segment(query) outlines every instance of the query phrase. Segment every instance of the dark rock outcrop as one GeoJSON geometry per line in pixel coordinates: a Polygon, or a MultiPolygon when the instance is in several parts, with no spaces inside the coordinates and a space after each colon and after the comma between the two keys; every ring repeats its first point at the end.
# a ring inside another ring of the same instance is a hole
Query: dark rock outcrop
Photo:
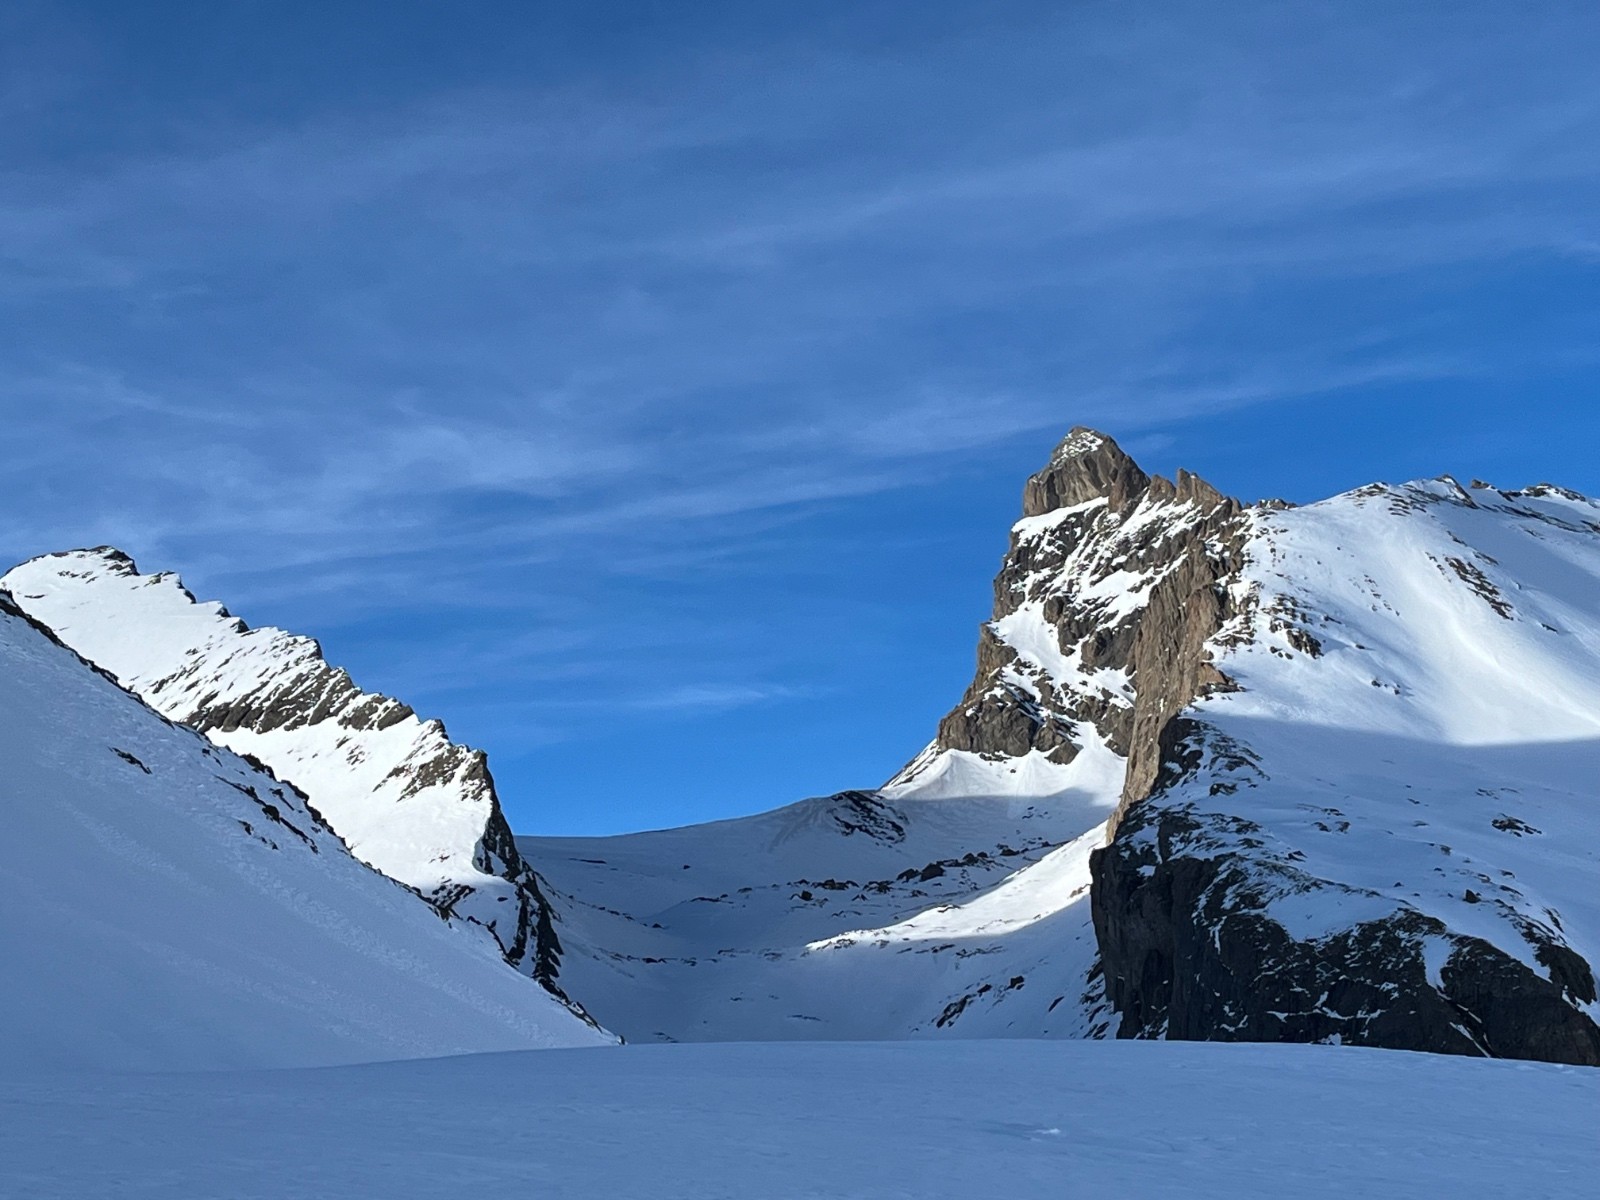
{"type": "Polygon", "coordinates": [[[1056,449],[1049,464],[1025,483],[1023,495],[1023,517],[1032,517],[1104,498],[1115,511],[1125,511],[1138,501],[1149,487],[1152,481],[1112,439],[1095,431],[1080,426],[1074,428],[1056,449]]]}
{"type": "MultiPolygon", "coordinates": [[[[1558,942],[1545,942],[1541,956],[1558,965],[1548,980],[1488,941],[1453,932],[1441,921],[1402,907],[1385,918],[1355,922],[1320,939],[1297,939],[1270,915],[1272,901],[1286,894],[1312,894],[1332,909],[1363,896],[1337,882],[1310,878],[1268,844],[1248,818],[1203,814],[1183,805],[1133,804],[1112,841],[1092,855],[1091,905],[1108,998],[1120,1016],[1117,1037],[1228,1041],[1319,1042],[1600,1066],[1600,1028],[1568,1001],[1593,999],[1594,979],[1587,963],[1558,942]]],[[[1188,739],[1204,738],[1206,731],[1180,720],[1188,739]]]]}

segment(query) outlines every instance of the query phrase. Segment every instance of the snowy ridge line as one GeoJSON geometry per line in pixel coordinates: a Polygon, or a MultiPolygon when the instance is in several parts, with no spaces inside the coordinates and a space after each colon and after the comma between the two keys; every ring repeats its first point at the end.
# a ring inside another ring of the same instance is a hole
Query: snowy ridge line
{"type": "Polygon", "coordinates": [[[111,547],[36,557],[0,579],[25,610],[168,717],[198,730],[213,742],[257,758],[308,795],[358,858],[420,893],[457,927],[488,939],[503,957],[583,1015],[558,984],[561,945],[534,871],[521,857],[502,814],[484,754],[451,742],[441,721],[423,720],[398,700],[360,690],[344,671],[327,664],[316,641],[270,627],[252,628],[219,604],[199,602],[173,573],[142,575],[130,557],[111,547]]]}
{"type": "Polygon", "coordinates": [[[64,646],[0,592],[0,787],[6,834],[0,841],[0,871],[8,896],[0,953],[17,985],[0,990],[0,1055],[9,1065],[134,1070],[316,1065],[501,1049],[599,1044],[604,1038],[474,940],[461,938],[412,890],[355,859],[298,790],[154,710],[64,646]]]}

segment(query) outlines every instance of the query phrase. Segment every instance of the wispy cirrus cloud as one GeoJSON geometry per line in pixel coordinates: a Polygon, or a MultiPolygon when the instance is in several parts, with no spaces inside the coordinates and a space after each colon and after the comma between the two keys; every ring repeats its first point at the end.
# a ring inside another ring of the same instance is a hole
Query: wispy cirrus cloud
{"type": "MultiPolygon", "coordinates": [[[[626,72],[601,60],[561,76],[391,83],[381,103],[334,94],[250,109],[176,103],[125,117],[105,97],[133,91],[86,32],[11,31],[61,70],[13,74],[0,92],[11,169],[0,175],[0,407],[11,443],[0,549],[14,557],[85,541],[122,543],[154,566],[176,565],[247,614],[353,633],[349,646],[395,674],[389,686],[444,693],[557,679],[604,687],[620,661],[706,714],[769,702],[775,672],[808,670],[779,652],[801,597],[745,595],[794,557],[827,574],[812,530],[855,531],[869,498],[916,493],[983,471],[1015,471],[1016,452],[1083,420],[1162,448],[1197,417],[1293,410],[1321,397],[1498,377],[1592,354],[1579,329],[1546,322],[1511,346],[1468,326],[1500,291],[1592,262],[1600,210],[1600,89],[1586,55],[1600,22],[1584,5],[1474,6],[1472,18],[1446,21],[1423,5],[1170,5],[1133,13],[1119,5],[1027,6],[967,29],[949,15],[910,13],[901,42],[851,35],[853,16],[763,41],[686,34],[626,72]],[[454,664],[408,655],[380,618],[458,647],[454,664]],[[748,639],[702,664],[703,640],[748,639]],[[519,621],[549,636],[513,638],[519,621]]],[[[1272,458],[1272,421],[1261,421],[1259,460],[1272,458]]]]}

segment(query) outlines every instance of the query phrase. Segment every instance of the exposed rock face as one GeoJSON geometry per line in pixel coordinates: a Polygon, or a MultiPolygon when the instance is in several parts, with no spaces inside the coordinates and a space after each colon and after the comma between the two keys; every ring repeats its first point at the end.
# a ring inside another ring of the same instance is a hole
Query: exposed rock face
{"type": "MultiPolygon", "coordinates": [[[[1306,872],[1264,827],[1242,816],[1203,812],[1163,797],[1132,805],[1114,840],[1091,858],[1091,906],[1111,1003],[1121,1017],[1118,1037],[1193,1040],[1319,1042],[1600,1065],[1600,1027],[1578,1007],[1595,1000],[1595,981],[1587,963],[1548,930],[1524,929],[1549,977],[1483,939],[1454,931],[1439,919],[1405,904],[1376,919],[1359,919],[1383,898],[1306,872]],[[1296,937],[1272,914],[1275,906],[1298,899],[1327,907],[1331,924],[1322,937],[1296,937]]],[[[1180,719],[1167,736],[1178,741],[1178,771],[1199,770],[1211,777],[1250,765],[1232,757],[1241,751],[1199,723],[1180,719]]],[[[1181,791],[1177,772],[1164,785],[1181,791]]]]}
{"type": "Polygon", "coordinates": [[[217,604],[201,604],[170,574],[142,575],[127,554],[104,547],[38,558],[13,569],[3,581],[27,612],[170,719],[191,726],[219,744],[256,758],[306,793],[357,857],[422,894],[444,917],[487,934],[507,961],[562,998],[558,977],[561,949],[552,913],[533,869],[520,855],[502,812],[484,753],[452,742],[440,721],[421,721],[407,705],[360,689],[345,671],[327,664],[316,641],[269,628],[252,629],[217,604]]]}
{"type": "Polygon", "coordinates": [[[1245,526],[1240,505],[1182,470],[1176,483],[1147,475],[1109,437],[1080,427],[1073,430],[1024,489],[1024,518],[1013,530],[1009,551],[996,582],[995,616],[980,632],[977,675],[959,705],[940,723],[935,746],[995,758],[1018,757],[1035,750],[1057,764],[1072,761],[1090,730],[1129,762],[1128,796],[1146,792],[1159,764],[1159,733],[1173,714],[1206,689],[1226,684],[1209,660],[1207,643],[1231,613],[1229,582],[1237,573],[1245,526]]]}
{"type": "Polygon", "coordinates": [[[1074,428],[1053,453],[1050,463],[1026,482],[1023,494],[1023,518],[1042,516],[1057,510],[1104,499],[1114,511],[1124,512],[1136,504],[1152,481],[1112,439],[1096,431],[1080,426],[1074,428]]]}

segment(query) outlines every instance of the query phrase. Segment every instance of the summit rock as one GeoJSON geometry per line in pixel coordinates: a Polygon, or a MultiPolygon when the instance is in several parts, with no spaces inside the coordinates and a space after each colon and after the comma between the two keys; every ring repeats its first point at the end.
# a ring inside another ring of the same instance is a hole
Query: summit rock
{"type": "Polygon", "coordinates": [[[1074,428],[1055,450],[1048,465],[1029,479],[1024,486],[1023,517],[1033,517],[1100,499],[1106,500],[1112,509],[1121,512],[1137,501],[1150,484],[1150,479],[1112,438],[1095,430],[1080,426],[1074,428]]]}

